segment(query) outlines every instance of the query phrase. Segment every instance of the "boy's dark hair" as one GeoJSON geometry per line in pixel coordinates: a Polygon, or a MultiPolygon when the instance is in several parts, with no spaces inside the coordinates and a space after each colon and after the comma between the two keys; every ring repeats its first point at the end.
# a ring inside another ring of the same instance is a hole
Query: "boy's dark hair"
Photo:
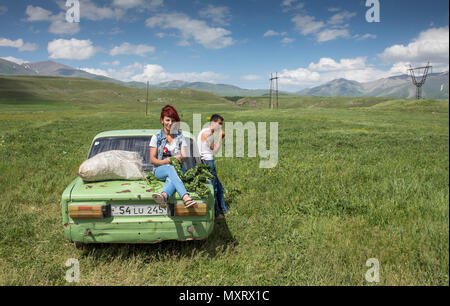
{"type": "Polygon", "coordinates": [[[210,122],[214,122],[212,121],[217,122],[220,118],[220,120],[224,121],[223,117],[217,114],[213,114],[210,119],[210,122]]]}

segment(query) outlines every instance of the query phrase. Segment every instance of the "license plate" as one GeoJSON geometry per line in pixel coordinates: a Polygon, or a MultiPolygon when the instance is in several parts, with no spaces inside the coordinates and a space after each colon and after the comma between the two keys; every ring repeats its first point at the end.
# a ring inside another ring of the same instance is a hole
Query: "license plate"
{"type": "Polygon", "coordinates": [[[112,216],[150,216],[163,215],[167,215],[167,209],[163,209],[158,205],[111,205],[112,216]]]}

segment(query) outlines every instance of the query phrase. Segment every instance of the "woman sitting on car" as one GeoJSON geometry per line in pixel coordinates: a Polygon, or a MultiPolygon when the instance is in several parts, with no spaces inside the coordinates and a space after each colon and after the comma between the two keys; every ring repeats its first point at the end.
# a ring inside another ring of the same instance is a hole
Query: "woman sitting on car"
{"type": "Polygon", "coordinates": [[[150,145],[150,161],[154,166],[154,173],[156,178],[165,181],[163,192],[153,194],[153,199],[165,209],[168,198],[176,191],[184,202],[185,207],[189,207],[193,205],[197,204],[189,195],[182,181],[179,177],[173,165],[171,164],[170,157],[174,156],[178,161],[182,162],[187,158],[186,153],[187,145],[186,140],[177,127],[178,123],[180,119],[178,114],[174,107],[170,105],[166,105],[162,110],[160,118],[163,128],[151,138],[150,145]]]}

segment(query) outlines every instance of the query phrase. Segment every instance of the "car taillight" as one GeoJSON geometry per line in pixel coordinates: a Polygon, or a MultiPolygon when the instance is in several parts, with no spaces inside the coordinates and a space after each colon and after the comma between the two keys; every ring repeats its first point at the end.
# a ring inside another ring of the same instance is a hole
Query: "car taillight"
{"type": "Polygon", "coordinates": [[[72,205],[74,204],[70,205],[69,206],[69,214],[70,218],[75,219],[100,219],[108,217],[110,214],[110,206],[108,205],[90,205],[80,204],[72,205]]]}
{"type": "Polygon", "coordinates": [[[206,215],[207,211],[207,204],[205,203],[199,203],[187,208],[185,208],[184,204],[178,203],[179,204],[175,204],[175,216],[202,216],[206,215]]]}

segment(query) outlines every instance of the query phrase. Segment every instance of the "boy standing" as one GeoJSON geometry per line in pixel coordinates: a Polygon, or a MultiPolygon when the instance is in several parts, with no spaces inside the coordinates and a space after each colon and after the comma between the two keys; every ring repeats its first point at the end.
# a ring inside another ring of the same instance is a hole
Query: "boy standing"
{"type": "Polygon", "coordinates": [[[214,188],[215,202],[215,213],[216,219],[223,219],[225,214],[228,212],[224,198],[223,191],[223,187],[217,176],[217,173],[214,161],[214,156],[218,151],[220,149],[225,132],[222,130],[216,144],[214,144],[214,132],[221,130],[223,122],[223,117],[217,114],[213,114],[210,119],[210,125],[199,133],[197,140],[197,143],[201,158],[203,164],[204,163],[210,165],[211,169],[210,171],[215,176],[212,183],[214,188]]]}

